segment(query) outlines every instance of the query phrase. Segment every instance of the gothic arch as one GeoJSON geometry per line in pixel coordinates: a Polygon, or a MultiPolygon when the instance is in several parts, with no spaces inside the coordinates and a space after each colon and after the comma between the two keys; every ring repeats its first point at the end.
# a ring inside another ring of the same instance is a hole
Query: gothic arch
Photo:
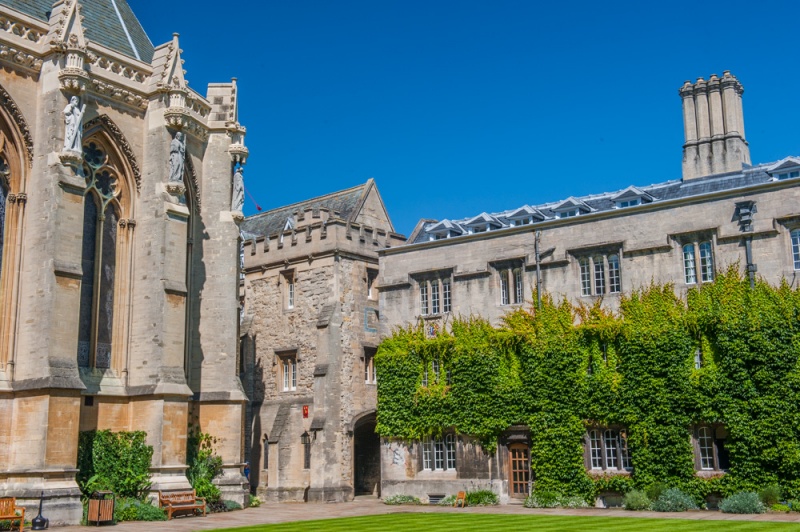
{"type": "Polygon", "coordinates": [[[86,124],[82,145],[84,165],[81,174],[86,181],[82,243],[82,269],[77,352],[78,365],[82,367],[110,369],[119,374],[125,367],[127,355],[133,260],[134,212],[139,188],[135,173],[138,167],[129,146],[117,128],[107,116],[102,115],[86,124]]]}
{"type": "Polygon", "coordinates": [[[22,246],[24,239],[24,214],[27,197],[25,191],[33,156],[33,145],[29,127],[19,108],[4,88],[0,87],[0,371],[6,370],[8,362],[13,362],[15,357],[15,343],[14,332],[16,328],[20,280],[19,274],[23,251],[22,246]]]}

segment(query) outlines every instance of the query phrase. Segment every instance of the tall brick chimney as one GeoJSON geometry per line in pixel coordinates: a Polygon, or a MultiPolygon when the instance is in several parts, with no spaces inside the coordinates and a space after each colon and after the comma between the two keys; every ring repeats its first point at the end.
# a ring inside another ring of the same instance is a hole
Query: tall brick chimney
{"type": "Polygon", "coordinates": [[[740,170],[743,163],[750,164],[749,148],[744,136],[744,126],[742,106],[743,85],[728,71],[724,71],[721,79],[713,73],[707,81],[700,77],[694,84],[687,80],[679,90],[683,106],[685,141],[683,148],[683,180],[721,173],[740,170]]]}

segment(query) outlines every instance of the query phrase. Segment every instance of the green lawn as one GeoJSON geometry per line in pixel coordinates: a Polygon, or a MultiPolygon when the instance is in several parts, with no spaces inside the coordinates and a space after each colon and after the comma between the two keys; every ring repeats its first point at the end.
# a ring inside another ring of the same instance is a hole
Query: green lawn
{"type": "Polygon", "coordinates": [[[460,532],[464,531],[501,532],[532,530],[537,532],[564,531],[625,531],[668,532],[699,531],[703,532],[722,531],[728,532],[743,531],[800,531],[800,524],[796,523],[663,519],[530,515],[448,514],[414,513],[410,514],[394,514],[297,522],[271,525],[262,525],[218,530],[242,532],[288,532],[292,531],[313,532],[357,532],[362,531],[379,532],[460,532]]]}

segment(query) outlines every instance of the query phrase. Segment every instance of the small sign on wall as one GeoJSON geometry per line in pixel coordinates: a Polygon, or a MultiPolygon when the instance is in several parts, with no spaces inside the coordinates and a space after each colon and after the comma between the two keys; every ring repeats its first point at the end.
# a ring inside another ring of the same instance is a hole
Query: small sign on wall
{"type": "Polygon", "coordinates": [[[304,419],[308,418],[309,414],[309,406],[307,405],[303,405],[302,410],[304,419]]]}

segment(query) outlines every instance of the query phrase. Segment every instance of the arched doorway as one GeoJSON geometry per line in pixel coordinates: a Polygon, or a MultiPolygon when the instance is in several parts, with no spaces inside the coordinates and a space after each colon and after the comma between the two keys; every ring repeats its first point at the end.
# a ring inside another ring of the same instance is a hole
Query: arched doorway
{"type": "Polygon", "coordinates": [[[380,436],[375,432],[376,426],[376,417],[374,412],[357,420],[353,429],[354,441],[354,489],[355,495],[380,495],[380,481],[381,477],[380,458],[380,436]]]}

